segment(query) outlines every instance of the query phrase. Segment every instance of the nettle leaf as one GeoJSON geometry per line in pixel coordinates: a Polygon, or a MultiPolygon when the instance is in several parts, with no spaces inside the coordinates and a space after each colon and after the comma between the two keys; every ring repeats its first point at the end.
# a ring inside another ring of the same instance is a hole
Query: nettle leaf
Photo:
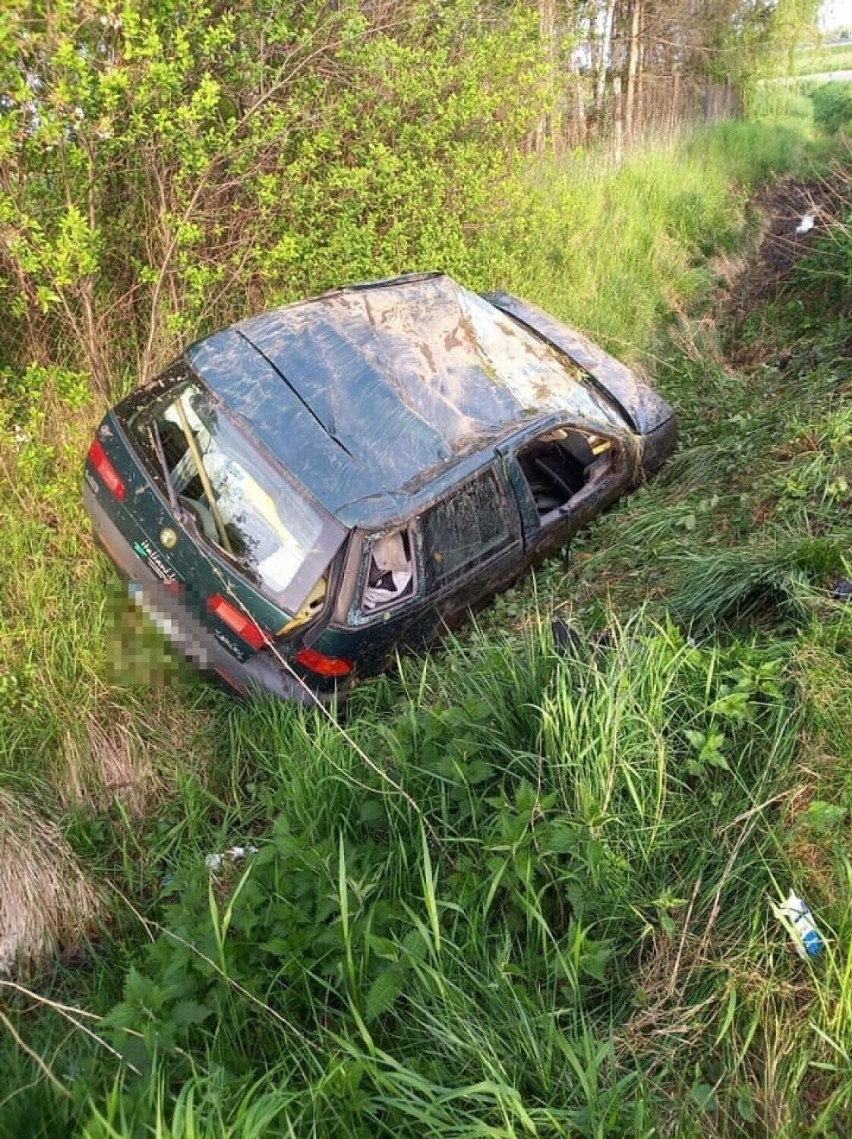
{"type": "Polygon", "coordinates": [[[493,710],[488,702],[480,699],[473,698],[465,701],[463,709],[466,720],[470,723],[488,723],[493,717],[493,710]]]}
{"type": "Polygon", "coordinates": [[[665,935],[670,939],[674,938],[677,931],[677,927],[675,922],[669,915],[662,911],[659,916],[659,918],[661,927],[665,935]]]}
{"type": "Polygon", "coordinates": [[[506,844],[513,847],[522,843],[530,841],[529,828],[529,814],[510,815],[507,813],[500,817],[500,826],[502,838],[506,844]]]}
{"type": "Polygon", "coordinates": [[[576,825],[562,821],[556,821],[539,830],[537,836],[540,848],[543,853],[564,854],[576,854],[581,845],[583,838],[576,825]]]}
{"type": "Polygon", "coordinates": [[[155,981],[148,977],[132,966],[125,982],[124,1003],[128,1008],[150,1012],[157,1012],[162,1008],[166,995],[165,989],[155,981]]]}
{"type": "Polygon", "coordinates": [[[209,1006],[193,1001],[185,1000],[177,1003],[171,1011],[171,1018],[174,1024],[179,1027],[185,1027],[195,1024],[201,1024],[212,1015],[214,1010],[209,1006]]]}
{"type": "Polygon", "coordinates": [[[519,784],[516,791],[515,802],[517,810],[521,812],[531,813],[536,804],[537,794],[535,790],[532,786],[526,779],[522,779],[519,784]]]}
{"type": "Polygon", "coordinates": [[[608,964],[613,954],[611,943],[607,941],[594,941],[587,939],[579,959],[579,968],[585,974],[602,983],[606,981],[606,972],[608,964]]]}
{"type": "Polygon", "coordinates": [[[721,748],[725,741],[725,736],[721,733],[711,731],[704,746],[701,751],[700,758],[707,763],[725,770],[730,770],[727,761],[721,752],[721,748]]]}
{"type": "Polygon", "coordinates": [[[756,712],[751,700],[751,692],[742,690],[722,694],[714,703],[711,710],[719,715],[729,719],[736,723],[754,720],[756,712]]]}
{"type": "Polygon", "coordinates": [[[387,825],[387,812],[382,799],[371,797],[364,800],[361,805],[359,811],[360,821],[370,826],[377,824],[387,825]]]}
{"type": "Polygon", "coordinates": [[[428,947],[423,935],[419,929],[415,927],[410,929],[403,938],[401,945],[403,950],[408,957],[418,961],[423,960],[426,956],[428,951],[428,947]]]}
{"type": "Polygon", "coordinates": [[[283,956],[292,949],[291,943],[287,939],[280,937],[276,937],[262,943],[257,947],[264,952],[279,957],[283,956]]]}
{"type": "Polygon", "coordinates": [[[459,765],[459,760],[456,748],[452,747],[449,751],[445,751],[439,760],[435,763],[434,768],[437,774],[450,783],[458,783],[461,778],[461,773],[459,765]]]}
{"type": "Polygon", "coordinates": [[[492,777],[494,770],[492,765],[481,759],[473,759],[467,766],[465,771],[466,779],[469,784],[474,785],[485,781],[492,777]]]}
{"type": "Polygon", "coordinates": [[[589,890],[585,881],[576,878],[568,882],[565,888],[565,895],[575,914],[581,914],[590,896],[594,896],[589,890]]]}
{"type": "Polygon", "coordinates": [[[379,974],[372,983],[366,998],[365,1011],[365,1018],[367,1023],[371,1023],[386,1012],[392,1007],[404,986],[404,978],[402,972],[396,969],[388,969],[379,974]]]}
{"type": "Polygon", "coordinates": [[[585,852],[585,861],[591,874],[593,877],[593,881],[598,881],[597,876],[598,872],[607,861],[607,853],[604,844],[598,839],[591,839],[586,843],[585,852]]]}
{"type": "Polygon", "coordinates": [[[367,942],[372,953],[376,956],[387,960],[396,961],[399,956],[399,950],[397,945],[390,939],[371,933],[367,937],[367,942]]]}
{"type": "Polygon", "coordinates": [[[686,765],[691,774],[701,774],[705,765],[709,765],[726,770],[730,770],[728,763],[721,750],[726,738],[722,732],[712,731],[707,734],[697,731],[686,729],[684,733],[692,746],[699,753],[686,765]]]}
{"type": "Polygon", "coordinates": [[[709,752],[704,758],[706,763],[723,770],[730,771],[730,767],[725,757],[719,752],[709,752]]]}
{"type": "Polygon", "coordinates": [[[802,816],[800,821],[818,832],[823,832],[841,824],[846,819],[847,809],[839,805],[820,800],[813,800],[802,816]]]}

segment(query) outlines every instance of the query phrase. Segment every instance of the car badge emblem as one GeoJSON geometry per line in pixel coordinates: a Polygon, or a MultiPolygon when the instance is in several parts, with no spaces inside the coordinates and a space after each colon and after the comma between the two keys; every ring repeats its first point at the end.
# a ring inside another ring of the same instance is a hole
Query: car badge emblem
{"type": "Polygon", "coordinates": [[[178,539],[177,533],[171,528],[165,526],[160,533],[160,544],[167,549],[171,549],[176,546],[178,539]]]}

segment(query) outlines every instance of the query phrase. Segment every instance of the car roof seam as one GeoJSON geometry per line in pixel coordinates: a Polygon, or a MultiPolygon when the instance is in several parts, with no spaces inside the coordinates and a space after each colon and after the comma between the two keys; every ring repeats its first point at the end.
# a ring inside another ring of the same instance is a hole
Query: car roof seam
{"type": "Polygon", "coordinates": [[[352,461],[361,465],[358,460],[339,438],[331,430],[301,393],[289,380],[272,359],[268,356],[246,335],[237,326],[232,330],[243,339],[274,371],[330,439],[338,445],[352,461]]]}

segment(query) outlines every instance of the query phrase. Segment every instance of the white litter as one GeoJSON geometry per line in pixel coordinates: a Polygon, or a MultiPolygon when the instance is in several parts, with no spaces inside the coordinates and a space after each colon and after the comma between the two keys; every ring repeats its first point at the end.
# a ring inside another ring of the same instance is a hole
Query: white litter
{"type": "Polygon", "coordinates": [[[804,959],[818,955],[823,950],[823,941],[815,924],[812,912],[806,903],[801,898],[791,891],[785,901],[779,905],[772,904],[773,912],[785,928],[790,936],[797,954],[804,959]]]}
{"type": "Polygon", "coordinates": [[[803,235],[809,232],[814,228],[816,214],[814,210],[803,215],[802,219],[797,226],[795,231],[797,235],[803,235]]]}
{"type": "Polygon", "coordinates": [[[205,857],[205,866],[213,873],[217,873],[222,867],[226,860],[233,863],[243,860],[249,854],[257,853],[258,849],[257,847],[250,845],[246,847],[236,846],[230,848],[224,852],[211,854],[205,857]]]}

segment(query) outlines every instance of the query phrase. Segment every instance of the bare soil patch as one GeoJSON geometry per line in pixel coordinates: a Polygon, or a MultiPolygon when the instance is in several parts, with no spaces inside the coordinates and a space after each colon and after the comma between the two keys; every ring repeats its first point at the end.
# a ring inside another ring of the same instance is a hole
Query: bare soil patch
{"type": "Polygon", "coordinates": [[[752,205],[763,219],[762,235],[755,254],[730,286],[723,308],[723,316],[735,322],[741,322],[752,312],[762,309],[778,297],[789,280],[797,262],[808,253],[846,208],[848,189],[841,183],[824,179],[802,180],[786,178],[761,189],[752,200],[752,205]]]}

